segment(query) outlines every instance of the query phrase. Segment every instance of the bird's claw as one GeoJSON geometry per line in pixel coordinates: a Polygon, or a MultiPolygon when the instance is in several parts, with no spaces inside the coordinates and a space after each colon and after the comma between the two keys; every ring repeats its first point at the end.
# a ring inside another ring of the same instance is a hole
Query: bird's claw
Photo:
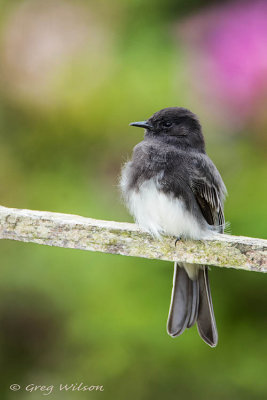
{"type": "Polygon", "coordinates": [[[181,237],[177,237],[175,241],[175,248],[176,246],[177,242],[181,240],[181,237]]]}

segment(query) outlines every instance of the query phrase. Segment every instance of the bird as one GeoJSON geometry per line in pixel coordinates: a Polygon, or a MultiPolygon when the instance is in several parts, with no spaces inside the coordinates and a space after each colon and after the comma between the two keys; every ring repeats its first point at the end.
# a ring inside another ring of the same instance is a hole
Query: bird
{"type": "MultiPolygon", "coordinates": [[[[218,170],[206,153],[204,138],[201,125],[197,116],[189,110],[183,107],[168,107],[154,113],[148,120],[130,123],[131,126],[138,127],[145,129],[144,139],[134,147],[132,158],[123,165],[120,178],[120,187],[123,199],[137,224],[155,238],[161,239],[163,235],[176,237],[175,244],[179,240],[203,240],[224,232],[225,222],[223,210],[227,189],[218,170]]],[[[208,276],[208,266],[183,262],[175,262],[171,300],[167,323],[167,332],[172,337],[176,337],[196,324],[200,336],[210,347],[215,347],[218,342],[218,336],[208,276]]]]}

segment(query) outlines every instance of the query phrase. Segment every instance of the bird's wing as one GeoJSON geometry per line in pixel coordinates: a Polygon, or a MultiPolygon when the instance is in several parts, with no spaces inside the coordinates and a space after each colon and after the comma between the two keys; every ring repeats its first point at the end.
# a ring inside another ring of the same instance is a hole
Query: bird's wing
{"type": "Polygon", "coordinates": [[[202,157],[200,158],[194,158],[194,163],[193,174],[191,170],[191,174],[190,185],[202,213],[208,224],[216,226],[218,230],[218,232],[223,233],[225,224],[223,209],[223,204],[227,191],[222,179],[217,169],[208,156],[202,157]]]}

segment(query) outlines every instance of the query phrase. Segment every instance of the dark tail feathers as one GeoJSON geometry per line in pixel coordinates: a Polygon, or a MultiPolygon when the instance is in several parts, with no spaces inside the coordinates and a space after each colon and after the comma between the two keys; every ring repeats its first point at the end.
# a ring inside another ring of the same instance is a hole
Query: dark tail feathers
{"type": "Polygon", "coordinates": [[[193,326],[197,322],[198,331],[203,340],[212,347],[216,347],[218,340],[218,336],[214,314],[208,278],[208,268],[205,266],[199,266],[199,270],[196,279],[191,280],[183,267],[179,267],[177,263],[175,263],[172,295],[167,327],[167,331],[173,337],[181,335],[185,329],[193,326]]]}

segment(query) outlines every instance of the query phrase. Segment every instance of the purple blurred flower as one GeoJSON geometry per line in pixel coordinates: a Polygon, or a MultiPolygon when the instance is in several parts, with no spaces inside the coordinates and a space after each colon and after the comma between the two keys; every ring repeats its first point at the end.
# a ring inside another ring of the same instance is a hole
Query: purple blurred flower
{"type": "Polygon", "coordinates": [[[242,115],[250,115],[253,108],[267,94],[267,0],[256,0],[254,1],[246,1],[230,2],[225,5],[218,7],[191,18],[181,25],[179,30],[185,41],[193,51],[194,55],[199,63],[195,62],[195,74],[201,74],[202,83],[210,91],[222,100],[229,109],[242,115]]]}

